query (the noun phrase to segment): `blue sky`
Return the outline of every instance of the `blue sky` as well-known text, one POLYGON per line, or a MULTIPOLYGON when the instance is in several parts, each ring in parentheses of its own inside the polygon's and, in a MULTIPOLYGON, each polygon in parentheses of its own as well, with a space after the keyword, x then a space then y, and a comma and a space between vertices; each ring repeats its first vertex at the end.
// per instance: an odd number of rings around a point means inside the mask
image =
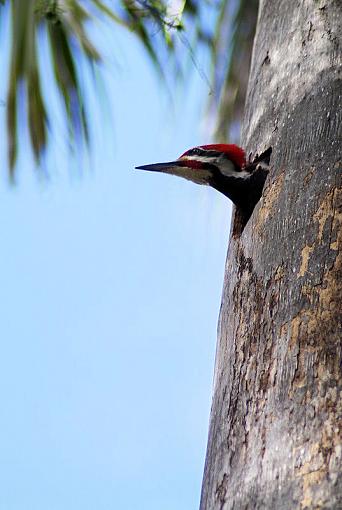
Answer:
MULTIPOLYGON (((90 157, 71 157, 61 136, 62 117, 57 108, 59 102, 49 87, 50 74, 47 67, 45 78, 46 97, 54 111, 51 146, 45 166, 51 176, 46 180, 37 178, 23 130, 17 187, 8 186, 4 164, 0 184, 0 229, 2 244, 0 255, 0 298, 1 314, 0 393, 1 405, 0 436, 0 510, 194 510, 198 508, 208 428, 217 327, 230 218, 230 203, 216 192, 173 177, 132 170, 135 165, 173 159, 192 146, 210 142, 205 116, 209 88, 195 69, 170 98, 156 76, 142 49, 131 34, 99 26, 92 32, 105 61, 96 89, 88 89, 93 142, 90 157)), ((1 151, 5 151, 5 107, 0 107, 1 151)), ((209 75, 208 59, 199 53, 198 62, 209 75)), ((7 63, 3 55, 0 63, 2 76, 7 75, 7 63)), ((1 80, 0 99, 5 98, 5 80, 1 80)), ((84 81, 91 83, 90 73, 84 70, 84 81)))

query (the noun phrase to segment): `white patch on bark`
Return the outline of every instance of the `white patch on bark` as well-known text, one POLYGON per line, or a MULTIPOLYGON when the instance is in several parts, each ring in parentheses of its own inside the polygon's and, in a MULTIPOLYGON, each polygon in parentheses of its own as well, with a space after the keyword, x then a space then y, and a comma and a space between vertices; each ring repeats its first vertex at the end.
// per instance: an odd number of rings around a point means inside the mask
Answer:
MULTIPOLYGON (((303 5, 293 12, 290 29, 283 35, 277 33, 277 37, 282 37, 283 41, 270 48, 265 48, 265 57, 268 63, 262 62, 261 65, 267 65, 271 74, 271 78, 268 84, 267 93, 260 97, 258 107, 254 109, 252 118, 246 131, 246 140, 256 128, 265 110, 267 110, 269 101, 284 104, 284 111, 290 112, 292 104, 298 104, 300 98, 311 92, 314 84, 324 70, 331 68, 330 51, 331 42, 326 34, 324 13, 317 2, 312 0, 306 3, 312 5, 303 5)), ((342 65, 342 55, 339 61, 342 65)))

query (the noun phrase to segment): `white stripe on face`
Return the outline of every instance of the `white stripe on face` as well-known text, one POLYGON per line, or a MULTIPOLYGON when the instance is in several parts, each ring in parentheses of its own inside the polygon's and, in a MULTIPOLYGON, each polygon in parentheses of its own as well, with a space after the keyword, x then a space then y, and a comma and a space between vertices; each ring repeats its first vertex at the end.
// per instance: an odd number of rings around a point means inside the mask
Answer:
POLYGON ((231 177, 244 179, 249 178, 251 174, 245 170, 237 171, 235 166, 232 161, 228 159, 223 155, 218 157, 216 156, 202 156, 196 155, 198 156, 185 156, 180 159, 183 160, 193 160, 205 163, 214 165, 220 170, 221 174, 227 177, 231 177))

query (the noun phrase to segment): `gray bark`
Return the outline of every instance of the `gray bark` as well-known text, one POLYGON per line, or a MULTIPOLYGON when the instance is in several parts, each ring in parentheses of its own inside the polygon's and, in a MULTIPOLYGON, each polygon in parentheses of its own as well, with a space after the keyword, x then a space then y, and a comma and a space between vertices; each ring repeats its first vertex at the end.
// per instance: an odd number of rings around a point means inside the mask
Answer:
POLYGON ((261 199, 241 234, 231 235, 228 252, 219 326, 211 417, 200 510, 254 509, 342 509, 341 414, 341 346, 342 268, 341 240, 342 200, 341 182, 342 154, 341 110, 342 88, 341 60, 342 56, 342 0, 261 0, 252 61, 242 140, 248 153, 272 147, 271 169, 261 199))

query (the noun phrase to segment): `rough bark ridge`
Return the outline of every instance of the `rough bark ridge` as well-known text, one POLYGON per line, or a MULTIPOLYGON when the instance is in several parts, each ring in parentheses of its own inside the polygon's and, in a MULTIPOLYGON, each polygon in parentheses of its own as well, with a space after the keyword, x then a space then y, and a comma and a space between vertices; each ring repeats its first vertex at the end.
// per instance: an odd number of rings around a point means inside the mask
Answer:
POLYGON ((242 139, 248 151, 261 151, 272 145, 271 169, 263 194, 241 236, 230 240, 220 317, 210 429, 200 508, 204 510, 253 509, 342 509, 341 417, 341 337, 342 269, 341 238, 342 202, 341 184, 342 154, 341 110, 342 88, 341 58, 342 52, 342 2, 338 0, 262 0, 260 6, 242 139))

